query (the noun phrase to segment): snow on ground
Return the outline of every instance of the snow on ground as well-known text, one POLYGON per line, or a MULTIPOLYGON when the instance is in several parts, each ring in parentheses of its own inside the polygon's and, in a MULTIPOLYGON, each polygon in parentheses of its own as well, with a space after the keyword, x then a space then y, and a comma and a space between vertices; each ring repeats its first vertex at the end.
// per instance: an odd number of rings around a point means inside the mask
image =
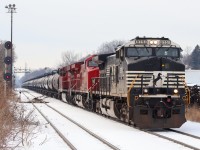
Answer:
POLYGON ((196 84, 200 85, 200 70, 187 70, 185 71, 186 83, 189 84, 196 84))
POLYGON ((87 149, 96 150, 110 150, 110 148, 86 132, 84 131, 79 127, 75 125, 50 108, 49 108, 43 104, 34 104, 43 112, 41 113, 47 114, 48 118, 59 130, 77 149, 82 149, 89 150, 87 149), (49 114, 51 115, 48 115, 49 114))
MULTIPOLYGON (((57 109, 72 119, 84 126, 88 129, 95 133, 119 148, 124 150, 141 149, 159 149, 165 150, 189 149, 182 146, 166 140, 157 137, 131 127, 106 118, 101 116, 70 105, 64 103, 58 100, 51 98, 47 98, 44 100, 49 102, 48 104, 57 109)), ((55 135, 56 133, 52 131, 51 132, 47 131, 51 129, 48 125, 48 130, 45 128, 43 128, 42 133, 46 135, 51 142, 46 142, 42 145, 44 150, 47 149, 52 149, 52 147, 56 147, 58 140, 60 143, 60 147, 55 149, 61 149, 62 145, 64 146, 62 142, 59 137, 55 135)), ((179 130, 183 131, 192 129, 194 125, 196 131, 196 135, 200 135, 200 123, 198 127, 198 123, 193 124, 192 122, 186 122, 179 130)), ((33 149, 40 147, 38 144, 38 139, 33 139, 34 144, 32 148, 33 149)), ((83 139, 75 130, 74 132, 76 135, 77 141, 83 139)), ((46 115, 52 116, 52 112, 46 111, 46 115)), ((92 144, 88 140, 88 145, 92 144)), ((39 95, 41 94, 34 93, 34 95, 39 95)), ((38 117, 39 120, 43 118, 38 117)), ((82 147, 81 150, 85 150, 82 147)), ((56 122, 56 118, 51 118, 55 119, 56 122)))
MULTIPOLYGON (((36 109, 34 112, 34 117, 36 122, 38 122, 38 127, 33 130, 34 134, 33 138, 28 140, 24 148, 24 149, 33 150, 51 150, 55 149, 62 150, 66 150, 70 149, 64 142, 57 134, 54 130, 46 121, 37 111, 36 109)), ((26 108, 30 110, 34 110, 32 104, 25 104, 26 108)))
POLYGON ((186 123, 181 126, 181 128, 177 129, 176 130, 180 131, 194 135, 199 136, 200 138, 200 123, 189 121, 186 122, 186 123))
MULTIPOLYGON (((66 150, 70 149, 64 142, 57 134, 55 131, 46 121, 33 106, 32 104, 28 103, 20 103, 25 107, 27 111, 31 111, 34 110, 33 112, 33 116, 32 116, 37 123, 38 125, 37 127, 33 127, 34 130, 31 130, 32 133, 28 134, 29 138, 25 141, 24 140, 24 145, 21 145, 17 148, 15 149, 35 150, 66 150)), ((21 100, 24 101, 29 101, 22 93, 21 96, 21 100)), ((13 146, 13 143, 12 144, 13 146)))
MULTIPOLYGON (((185 135, 182 135, 178 133, 172 132, 168 131, 170 132, 158 132, 158 134, 160 134, 164 136, 166 136, 170 138, 174 139, 178 141, 180 141, 187 144, 192 146, 196 148, 200 148, 200 144, 199 139, 194 139, 196 138, 189 137, 185 135)), ((181 131, 185 133, 188 133, 194 135, 196 135, 200 137, 200 133, 199 128, 200 130, 200 125, 199 123, 197 124, 190 122, 189 122, 184 125, 188 127, 186 128, 182 127, 177 130, 181 131), (197 127, 195 128, 195 126, 197 127), (197 126, 196 125, 197 125, 199 126, 197 126), (195 133, 194 131, 195 130, 195 133), (191 132, 192 131, 194 132, 191 132)))

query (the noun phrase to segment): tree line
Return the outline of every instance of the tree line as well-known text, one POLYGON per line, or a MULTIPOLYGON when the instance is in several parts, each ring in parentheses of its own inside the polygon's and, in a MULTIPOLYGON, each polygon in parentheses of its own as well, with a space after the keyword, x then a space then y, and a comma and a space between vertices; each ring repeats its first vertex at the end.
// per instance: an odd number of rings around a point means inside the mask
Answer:
POLYGON ((200 70, 200 48, 198 44, 192 51, 190 47, 186 47, 185 51, 185 55, 184 53, 182 60, 186 67, 186 69, 189 69, 200 70))

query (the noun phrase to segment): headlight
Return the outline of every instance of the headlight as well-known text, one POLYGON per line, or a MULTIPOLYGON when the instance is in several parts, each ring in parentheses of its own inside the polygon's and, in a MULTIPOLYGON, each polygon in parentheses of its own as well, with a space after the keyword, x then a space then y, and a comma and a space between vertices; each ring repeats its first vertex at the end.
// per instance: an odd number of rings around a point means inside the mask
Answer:
POLYGON ((158 44, 158 41, 154 41, 154 44, 158 44))
POLYGON ((151 45, 157 45, 158 43, 158 41, 154 40, 153 40, 149 42, 151 45))
POLYGON ((148 93, 148 89, 144 89, 143 91, 146 95, 148 93))
POLYGON ((178 93, 178 89, 174 89, 174 93, 177 94, 178 93))
POLYGON ((151 46, 154 42, 152 41, 150 41, 151 46))

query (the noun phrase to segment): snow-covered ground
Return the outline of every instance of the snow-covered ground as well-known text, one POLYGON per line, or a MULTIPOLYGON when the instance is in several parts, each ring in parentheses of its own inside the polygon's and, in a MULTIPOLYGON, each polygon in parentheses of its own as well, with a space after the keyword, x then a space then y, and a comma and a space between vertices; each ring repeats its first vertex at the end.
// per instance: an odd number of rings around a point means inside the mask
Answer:
MULTIPOLYGON (((39 113, 40 112, 36 111, 32 105, 33 104, 24 104, 27 110, 31 111, 34 110, 33 115, 34 119, 35 117, 35 122, 39 122, 38 123, 37 127, 34 126, 24 138, 25 138, 22 145, 21 143, 18 148, 15 149, 18 150, 70 150, 70 149, 59 136, 55 131, 47 122, 39 113)), ((15 141, 9 144, 16 145, 12 143, 16 143, 15 141)))
MULTIPOLYGON (((162 139, 139 130, 134 128, 103 117, 101 116, 70 105, 64 103, 56 99, 52 98, 47 98, 44 100, 49 102, 48 104, 61 112, 82 125, 96 134, 100 136, 111 143, 116 146, 120 149, 126 150, 139 149, 159 149, 165 150, 189 149, 182 146, 166 140, 162 139)), ((44 150, 59 149, 57 150, 64 149, 69 149, 68 147, 51 127, 48 123, 47 125, 46 122, 40 114, 35 110, 36 118, 40 123, 38 129, 40 129, 35 136, 37 136, 37 138, 32 139, 28 149, 39 149, 44 150)), ((188 121, 180 128, 178 130, 199 136, 200 136, 200 124, 188 121)), ((73 129, 76 130, 67 133, 73 136, 79 141, 83 140, 84 137, 83 134, 78 134, 77 129, 73 129)), ((52 117, 54 115, 52 111, 45 110, 46 116, 51 118, 55 122, 61 122, 59 123, 65 122, 52 117)), ((29 109, 33 109, 32 104, 26 104, 29 109)), ((21 94, 21 99, 26 101, 27 98, 21 94)), ((31 93, 38 96, 41 94, 32 92, 31 93)), ((93 144, 89 141, 85 143, 87 145, 93 144)), ((80 146, 79 149, 84 150, 85 148, 83 145, 80 149, 80 146)), ((64 128, 71 128, 67 124, 64 128)), ((42 107, 40 103, 40 109, 43 110, 43 105, 42 107)), ((94 147, 89 148, 89 149, 93 150, 94 147)), ((75 141, 73 144, 77 144, 75 141)), ((87 150, 88 150, 88 146, 87 146, 87 150)))
POLYGON ((97 150, 108 149, 110 150, 110 148, 103 143, 96 139, 92 136, 83 130, 79 127, 75 125, 71 122, 50 108, 43 104, 34 104, 43 112, 41 113, 47 114, 48 119, 52 122, 69 141, 78 149, 92 149, 97 150), (51 115, 48 115, 49 114, 51 115))
POLYGON ((186 83, 191 84, 196 84, 200 85, 200 70, 186 70, 185 74, 186 78, 186 83))

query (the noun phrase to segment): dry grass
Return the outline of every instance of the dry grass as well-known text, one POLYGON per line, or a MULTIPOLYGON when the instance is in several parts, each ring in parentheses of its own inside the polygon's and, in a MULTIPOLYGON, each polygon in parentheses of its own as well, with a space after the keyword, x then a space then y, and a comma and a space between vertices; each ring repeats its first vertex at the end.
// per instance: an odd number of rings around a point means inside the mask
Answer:
POLYGON ((6 89, 6 93, 5 90, 4 85, 4 81, 2 81, 2 77, 0 75, 0 148, 1 150, 12 149, 18 148, 25 145, 30 142, 31 139, 34 138, 34 134, 32 134, 32 132, 38 124, 36 123, 35 122, 32 113, 33 115, 33 110, 29 111, 26 110, 22 105, 17 102, 18 100, 17 96, 15 95, 14 91, 9 88, 6 89))
POLYGON ((186 119, 191 121, 200 122, 200 107, 195 105, 193 106, 188 108, 186 114, 186 119))
POLYGON ((14 126, 13 123, 15 120, 14 114, 13 113, 10 109, 11 106, 9 102, 8 103, 8 99, 10 99, 12 98, 12 94, 8 94, 8 93, 12 93, 8 88, 6 93, 4 93, 4 87, 1 81, 0 84, 0 130, 1 128, 0 133, 0 149, 2 149, 6 147, 7 139, 11 133, 13 129, 14 126))

